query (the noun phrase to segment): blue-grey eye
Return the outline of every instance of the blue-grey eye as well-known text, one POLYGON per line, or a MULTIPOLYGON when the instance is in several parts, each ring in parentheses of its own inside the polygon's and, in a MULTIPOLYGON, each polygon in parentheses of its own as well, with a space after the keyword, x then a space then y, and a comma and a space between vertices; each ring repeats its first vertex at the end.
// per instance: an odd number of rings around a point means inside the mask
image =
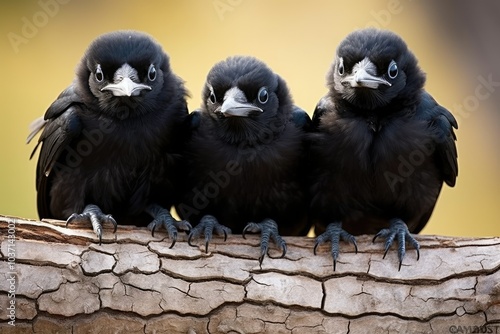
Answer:
POLYGON ((258 93, 258 101, 262 104, 268 103, 267 102, 269 98, 269 95, 266 87, 261 87, 258 93))
POLYGON ((212 104, 215 104, 217 101, 215 94, 212 90, 209 97, 209 99, 212 104))
POLYGON ((95 73, 95 78, 97 82, 102 82, 104 80, 104 76, 100 65, 98 63, 95 73))
POLYGON ((393 79, 397 77, 398 73, 398 67, 395 61, 393 59, 389 65, 388 70, 388 74, 389 78, 393 79))
POLYGON ((344 69, 343 58, 341 57, 339 58, 338 69, 338 74, 342 76, 344 73, 344 69))
POLYGON ((156 78, 156 74, 157 74, 155 66, 152 64, 151 64, 148 71, 148 77, 150 81, 154 81, 156 78))

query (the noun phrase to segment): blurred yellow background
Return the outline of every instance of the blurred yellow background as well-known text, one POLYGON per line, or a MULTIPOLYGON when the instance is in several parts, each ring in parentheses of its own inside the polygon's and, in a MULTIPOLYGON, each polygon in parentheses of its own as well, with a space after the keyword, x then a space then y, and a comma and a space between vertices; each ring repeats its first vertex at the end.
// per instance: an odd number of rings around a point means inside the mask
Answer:
POLYGON ((234 54, 254 55, 264 61, 287 81, 296 103, 311 114, 318 100, 326 93, 325 75, 334 57, 337 45, 351 30, 368 26, 390 29, 403 37, 427 74, 426 88, 438 102, 452 111, 458 120, 459 177, 455 188, 444 187, 433 215, 423 233, 459 236, 485 236, 500 235, 500 179, 499 118, 498 114, 499 88, 490 84, 490 97, 477 99, 477 88, 481 78, 500 82, 499 58, 493 56, 498 49, 498 11, 489 9, 483 2, 475 7, 485 6, 482 10, 471 13, 465 1, 445 1, 438 5, 431 1, 392 0, 370 1, 207 0, 163 1, 109 1, 39 0, 2 2, 0 6, 1 55, 0 62, 1 84, 0 141, 0 214, 36 218, 35 176, 36 160, 27 160, 35 144, 25 145, 29 122, 41 115, 62 90, 71 83, 76 66, 89 43, 100 34, 119 29, 133 29, 147 32, 158 40, 170 56, 173 71, 184 79, 192 97, 188 100, 190 111, 200 106, 200 94, 207 73, 214 63, 234 54), (463 35, 472 30, 477 34, 463 35))

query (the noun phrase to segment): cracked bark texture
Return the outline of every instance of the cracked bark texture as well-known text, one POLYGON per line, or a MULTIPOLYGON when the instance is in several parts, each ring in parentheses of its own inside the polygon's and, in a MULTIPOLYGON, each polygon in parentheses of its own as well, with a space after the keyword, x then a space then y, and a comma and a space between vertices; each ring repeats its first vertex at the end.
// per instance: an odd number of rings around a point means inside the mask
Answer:
POLYGON ((409 249, 400 272, 396 252, 393 248, 383 260, 383 243, 372 244, 370 235, 358 237, 359 254, 354 254, 352 245, 341 243, 341 255, 334 273, 328 244, 321 246, 316 257, 312 252, 314 239, 285 236, 288 248, 285 258, 279 258, 281 252, 274 246, 259 267, 259 236, 250 236, 245 240, 239 235, 229 236, 227 242, 215 237, 205 255, 203 242, 199 239, 200 248, 189 247, 183 234, 172 250, 168 248, 171 242, 163 231, 158 231, 153 238, 147 229, 120 225, 115 235, 110 229, 104 229, 103 244, 99 244, 89 226, 76 225, 65 228, 61 221, 43 222, 0 216, 1 255, 0 268, 0 333, 197 333, 473 333, 475 328, 490 333, 500 332, 500 238, 456 238, 432 236, 416 236, 421 244, 421 259, 417 263, 415 251, 409 249), (8 325, 9 286, 6 273, 10 271, 8 257, 8 224, 15 223, 16 327, 8 325))

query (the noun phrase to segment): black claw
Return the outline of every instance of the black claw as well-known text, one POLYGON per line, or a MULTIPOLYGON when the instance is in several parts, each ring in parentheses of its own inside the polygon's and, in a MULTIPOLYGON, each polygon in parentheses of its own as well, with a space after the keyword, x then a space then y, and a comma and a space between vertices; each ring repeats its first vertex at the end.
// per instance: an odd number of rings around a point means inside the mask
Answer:
POLYGON ((191 243, 191 242, 193 235, 192 231, 193 231, 192 229, 188 236, 188 240, 187 241, 189 246, 194 247, 195 247, 197 246, 191 243))
POLYGON ((387 229, 383 229, 374 236, 373 243, 379 236, 385 237, 384 253, 383 258, 384 260, 386 256, 395 239, 397 238, 398 248, 397 250, 398 254, 398 258, 399 262, 398 271, 401 271, 402 263, 406 253, 406 240, 408 240, 411 244, 417 251, 417 261, 420 259, 419 244, 410 233, 406 224, 402 220, 398 219, 393 219, 390 224, 390 227, 387 229))
POLYGON ((67 228, 69 223, 70 223, 79 215, 75 213, 73 213, 66 221, 65 227, 67 228))
POLYGON ((156 229, 157 224, 155 219, 153 222, 149 224, 149 225, 151 229, 151 233, 152 237, 154 237, 154 233, 156 229))
POLYGON ((386 247, 384 253, 383 258, 384 260, 388 252, 389 248, 386 247))
POLYGON ((281 258, 285 257, 287 249, 286 243, 280 235, 279 235, 277 223, 271 219, 264 219, 261 223, 257 223, 251 222, 246 225, 242 232, 242 236, 246 239, 246 233, 248 232, 261 233, 261 239, 260 246, 261 250, 259 259, 259 263, 262 264, 264 258, 268 251, 270 238, 282 249, 282 253, 281 258))
POLYGON ((417 253, 417 261, 419 260, 420 256, 420 250, 419 252, 420 245, 413 236, 410 235, 410 236, 409 240, 411 244, 415 249, 417 253))
POLYGON ((171 216, 170 211, 156 204, 151 204, 144 210, 153 217, 153 221, 147 226, 151 231, 152 237, 154 237, 154 234, 157 228, 162 227, 167 231, 168 235, 172 242, 169 248, 173 248, 176 243, 178 234, 178 230, 183 230, 190 229, 191 225, 185 221, 178 221, 171 216))
POLYGON ((107 217, 110 222, 111 220, 111 222, 113 225, 114 226, 113 233, 116 233, 118 224, 117 224, 116 220, 111 216, 113 215, 108 215, 107 217))
POLYGON ((263 261, 265 254, 261 254, 258 260, 259 261, 259 265, 262 266, 263 261))
POLYGON ((99 245, 103 244, 102 243, 102 225, 107 222, 110 222, 114 227, 113 233, 116 233, 117 228, 117 224, 112 215, 104 215, 98 206, 90 204, 86 206, 81 214, 73 213, 66 221, 66 227, 71 223, 75 221, 79 221, 83 222, 90 223, 94 232, 99 240, 99 245))
POLYGON ((358 251, 357 243, 355 237, 350 234, 342 229, 342 224, 339 222, 335 222, 328 225, 325 232, 317 237, 313 251, 315 256, 317 252, 317 247, 321 244, 327 241, 331 241, 331 255, 333 259, 333 270, 336 271, 336 266, 338 257, 340 253, 340 247, 339 243, 341 239, 342 240, 354 244, 356 254, 358 251))
POLYGON ((313 254, 316 255, 317 255, 317 249, 320 244, 317 240, 316 240, 313 250, 313 254))
POLYGON ((282 248, 283 250, 282 254, 280 258, 284 258, 286 254, 287 250, 287 247, 285 243, 283 245, 282 243, 282 248))
POLYGON ((376 239, 377 239, 382 236, 386 236, 385 235, 388 231, 387 229, 383 229, 377 233, 372 240, 372 243, 375 243, 376 239))
POLYGON ((177 239, 177 232, 173 232, 172 241, 171 245, 170 245, 169 249, 172 249, 176 243, 177 239))
POLYGON ((269 236, 261 236, 261 251, 259 261, 261 265, 263 261, 263 259, 267 253, 268 252, 268 248, 269 236))
POLYGON ((202 233, 204 235, 205 245, 205 253, 208 253, 208 247, 213 235, 214 230, 217 235, 224 235, 224 241, 226 241, 228 233, 231 233, 230 229, 225 226, 218 223, 217 219, 213 216, 209 215, 205 215, 195 227, 190 230, 188 238, 188 245, 195 247, 195 245, 191 243, 191 239, 199 237, 202 233))
POLYGON ((245 240, 246 238, 246 234, 250 226, 250 224, 253 224, 251 223, 247 224, 244 228, 242 232, 242 236, 245 240))

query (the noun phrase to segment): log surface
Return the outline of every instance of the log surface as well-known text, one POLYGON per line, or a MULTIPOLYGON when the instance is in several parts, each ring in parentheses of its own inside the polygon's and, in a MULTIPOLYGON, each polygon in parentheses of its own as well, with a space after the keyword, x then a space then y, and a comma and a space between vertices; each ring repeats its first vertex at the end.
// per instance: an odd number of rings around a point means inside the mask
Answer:
POLYGON ((34 221, 11 217, 0 216, 1 263, 0 296, 1 333, 212 333, 500 333, 500 238, 455 238, 436 236, 416 236, 421 245, 421 256, 417 263, 415 250, 408 249, 402 268, 398 271, 397 251, 393 248, 383 260, 383 242, 372 244, 370 235, 357 237, 359 251, 356 255, 352 246, 342 242, 340 259, 334 273, 328 245, 319 246, 317 257, 313 255, 314 240, 306 237, 285 237, 289 251, 284 258, 273 243, 268 255, 259 266, 259 236, 250 236, 245 240, 239 235, 229 236, 226 242, 215 236, 206 255, 202 240, 197 240, 201 247, 189 247, 183 234, 172 249, 167 234, 157 230, 154 238, 146 228, 120 226, 114 235, 110 229, 105 229, 101 246, 89 226, 74 225, 67 228, 59 221, 34 221), (15 323, 12 318, 11 300, 15 300, 15 323), (13 283, 15 287, 15 297, 12 293, 13 283))

